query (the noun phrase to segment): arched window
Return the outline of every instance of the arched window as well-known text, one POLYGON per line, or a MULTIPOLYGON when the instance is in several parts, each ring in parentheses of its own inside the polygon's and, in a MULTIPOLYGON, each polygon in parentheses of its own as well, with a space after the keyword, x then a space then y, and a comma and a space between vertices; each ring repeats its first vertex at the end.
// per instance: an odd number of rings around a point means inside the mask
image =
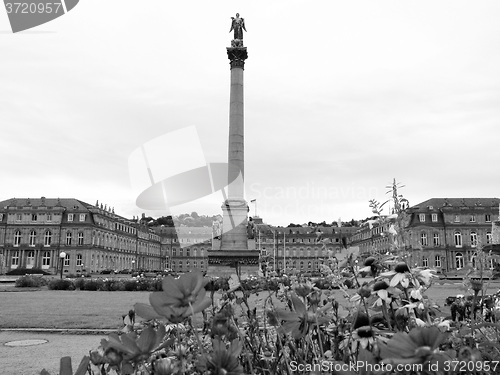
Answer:
POLYGON ((456 266, 457 270, 462 269, 464 266, 464 258, 462 253, 458 252, 457 252, 455 256, 455 258, 456 266))
POLYGON ((30 246, 34 247, 36 243, 36 231, 32 230, 30 233, 29 238, 29 246, 30 246))
POLYGON ((71 245, 72 243, 72 234, 71 232, 67 232, 66 235, 66 245, 71 245))
POLYGON ((78 235, 78 245, 81 246, 84 244, 84 236, 83 232, 79 232, 78 235))
POLYGON ((17 230, 14 235, 14 246, 19 246, 21 242, 21 232, 18 230, 17 230))
POLYGON ((457 230, 454 234, 454 238, 455 246, 458 247, 462 247, 462 236, 460 232, 458 231, 457 230))
POLYGON ((82 254, 77 254, 76 262, 76 266, 83 266, 83 259, 82 254))
POLYGON ((50 230, 48 230, 45 232, 44 239, 44 246, 50 246, 51 244, 52 238, 52 234, 50 230))
POLYGON ((68 254, 67 253, 64 259, 64 266, 69 266, 70 264, 70 255, 68 254))
POLYGON ((14 251, 12 252, 11 265, 16 268, 19 264, 19 251, 14 251))
POLYGON ((427 257, 423 257, 422 260, 422 266, 424 267, 428 267, 428 259, 427 257))
POLYGON ((477 263, 476 261, 477 255, 476 253, 473 253, 471 257, 471 263, 473 268, 476 269, 477 263))
POLYGON ((440 245, 439 234, 440 233, 434 233, 433 236, 433 242, 434 246, 438 246, 440 245))

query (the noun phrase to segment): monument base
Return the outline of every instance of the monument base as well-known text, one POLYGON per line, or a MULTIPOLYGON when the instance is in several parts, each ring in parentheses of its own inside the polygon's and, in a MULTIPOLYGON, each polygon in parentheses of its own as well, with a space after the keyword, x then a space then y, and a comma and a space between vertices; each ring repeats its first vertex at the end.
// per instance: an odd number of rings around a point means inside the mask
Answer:
POLYGON ((208 261, 207 276, 216 277, 228 277, 239 272, 242 277, 254 276, 258 276, 260 264, 259 263, 259 256, 260 254, 258 250, 224 250, 212 251, 208 250, 208 261))

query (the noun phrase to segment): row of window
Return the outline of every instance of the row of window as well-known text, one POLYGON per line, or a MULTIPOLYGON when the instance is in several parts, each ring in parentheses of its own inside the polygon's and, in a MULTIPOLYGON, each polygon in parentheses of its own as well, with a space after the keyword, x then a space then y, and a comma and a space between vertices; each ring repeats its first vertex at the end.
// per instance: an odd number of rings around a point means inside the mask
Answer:
MULTIPOLYGON (((33 214, 23 214, 25 215, 31 215, 31 220, 32 222, 36 222, 39 220, 39 216, 43 217, 44 215, 46 223, 47 222, 51 222, 53 219, 53 214, 51 213, 41 214, 35 213, 31 213, 33 214)), ((68 215, 68 222, 72 222, 75 221, 75 214, 71 213, 69 214, 68 215)), ((86 219, 86 214, 79 214, 79 221, 83 223, 86 219)), ((22 213, 17 213, 16 216, 16 221, 22 221, 23 219, 23 215, 22 213)))
MULTIPOLYGON (((35 251, 27 251, 26 256, 26 263, 28 267, 35 265, 35 251)), ((46 251, 42 253, 42 266, 50 266, 51 262, 51 252, 46 251)), ((20 255, 20 251, 13 251, 12 253, 11 262, 12 266, 19 266, 20 255)), ((82 254, 77 254, 76 259, 76 266, 83 266, 83 258, 82 254)), ((70 255, 66 254, 64 261, 64 266, 70 266, 70 255)))
MULTIPOLYGON (((454 236, 454 241, 455 247, 463 247, 462 235, 460 231, 455 231, 454 236)), ((478 234, 474 231, 470 233, 470 243, 471 247, 476 247, 478 244, 478 234)), ((428 240, 427 233, 422 232, 420 236, 420 244, 423 246, 428 246, 428 240)), ((433 246, 440 246, 440 238, 439 233, 433 233, 433 246)), ((492 244, 492 233, 487 231, 486 236, 486 244, 492 244)))
MULTIPOLYGON (((464 255, 460 252, 455 253, 455 265, 457 270, 464 268, 465 263, 465 259, 464 255)), ((435 259, 434 266, 440 269, 441 265, 441 256, 437 255, 435 255, 434 261, 435 259)), ((471 257, 470 262, 473 268, 476 268, 477 264, 476 263, 476 254, 474 253, 471 257)), ((423 257, 422 260, 422 266, 425 267, 429 267, 429 261, 428 257, 423 257)), ((490 269, 493 269, 494 265, 492 260, 490 260, 489 265, 488 265, 490 269)))
MULTIPOLYGON (((52 231, 48 230, 44 232, 43 241, 44 246, 50 246, 52 242, 52 231)), ((31 230, 28 237, 29 246, 35 246, 36 244, 37 233, 35 230, 31 230)), ((21 230, 17 230, 14 234, 14 246, 20 246, 22 238, 21 230)), ((83 232, 79 232, 77 236, 77 244, 80 246, 84 244, 84 236, 83 232)), ((73 240, 73 236, 71 232, 66 232, 66 245, 72 245, 73 240)))
MULTIPOLYGON (((476 214, 471 214, 469 217, 469 222, 473 223, 477 222, 476 214)), ((422 213, 418 215, 419 219, 420 222, 424 222, 426 221, 426 217, 427 215, 422 213)), ((438 220, 438 214, 436 213, 432 213, 431 216, 431 221, 433 222, 437 222, 438 220)), ((454 222, 456 223, 460 223, 461 221, 461 215, 456 214, 454 217, 454 222)), ((491 214, 485 214, 485 222, 490 224, 491 220, 491 214)))

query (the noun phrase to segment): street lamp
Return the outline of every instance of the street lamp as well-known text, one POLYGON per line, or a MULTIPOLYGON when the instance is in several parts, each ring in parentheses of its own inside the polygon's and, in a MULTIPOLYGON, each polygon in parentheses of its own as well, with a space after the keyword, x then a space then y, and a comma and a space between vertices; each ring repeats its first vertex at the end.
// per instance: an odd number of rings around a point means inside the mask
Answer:
POLYGON ((59 258, 61 259, 61 264, 60 277, 62 280, 63 274, 63 263, 66 256, 66 254, 64 251, 59 254, 59 258))

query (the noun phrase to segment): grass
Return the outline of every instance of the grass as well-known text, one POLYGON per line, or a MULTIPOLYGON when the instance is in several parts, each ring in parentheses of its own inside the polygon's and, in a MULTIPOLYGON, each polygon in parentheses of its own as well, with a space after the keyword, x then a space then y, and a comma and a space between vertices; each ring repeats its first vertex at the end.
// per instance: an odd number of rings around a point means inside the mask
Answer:
MULTIPOLYGON (((136 302, 148 303, 150 292, 59 291, 41 290, 23 291, 16 287, 16 291, 6 292, 0 292, 0 328, 28 328, 99 329, 118 329, 122 327, 122 315, 127 314, 136 302)), ((449 282, 445 283, 438 282, 427 291, 426 295, 441 306, 443 315, 449 315, 449 308, 443 305, 446 297, 458 294, 466 294, 460 288, 460 282, 453 283, 449 282)), ((252 300, 258 304, 262 304, 263 299, 267 296, 267 292, 262 292, 258 296, 252 295, 252 300)), ((500 285, 496 282, 490 285, 487 293, 493 293, 497 291, 500 285)), ((335 291, 341 304, 347 305, 347 301, 340 296, 340 292, 335 291)), ((201 315, 196 317, 195 322, 201 321, 201 315)), ((350 294, 356 291, 351 289, 350 294)))

